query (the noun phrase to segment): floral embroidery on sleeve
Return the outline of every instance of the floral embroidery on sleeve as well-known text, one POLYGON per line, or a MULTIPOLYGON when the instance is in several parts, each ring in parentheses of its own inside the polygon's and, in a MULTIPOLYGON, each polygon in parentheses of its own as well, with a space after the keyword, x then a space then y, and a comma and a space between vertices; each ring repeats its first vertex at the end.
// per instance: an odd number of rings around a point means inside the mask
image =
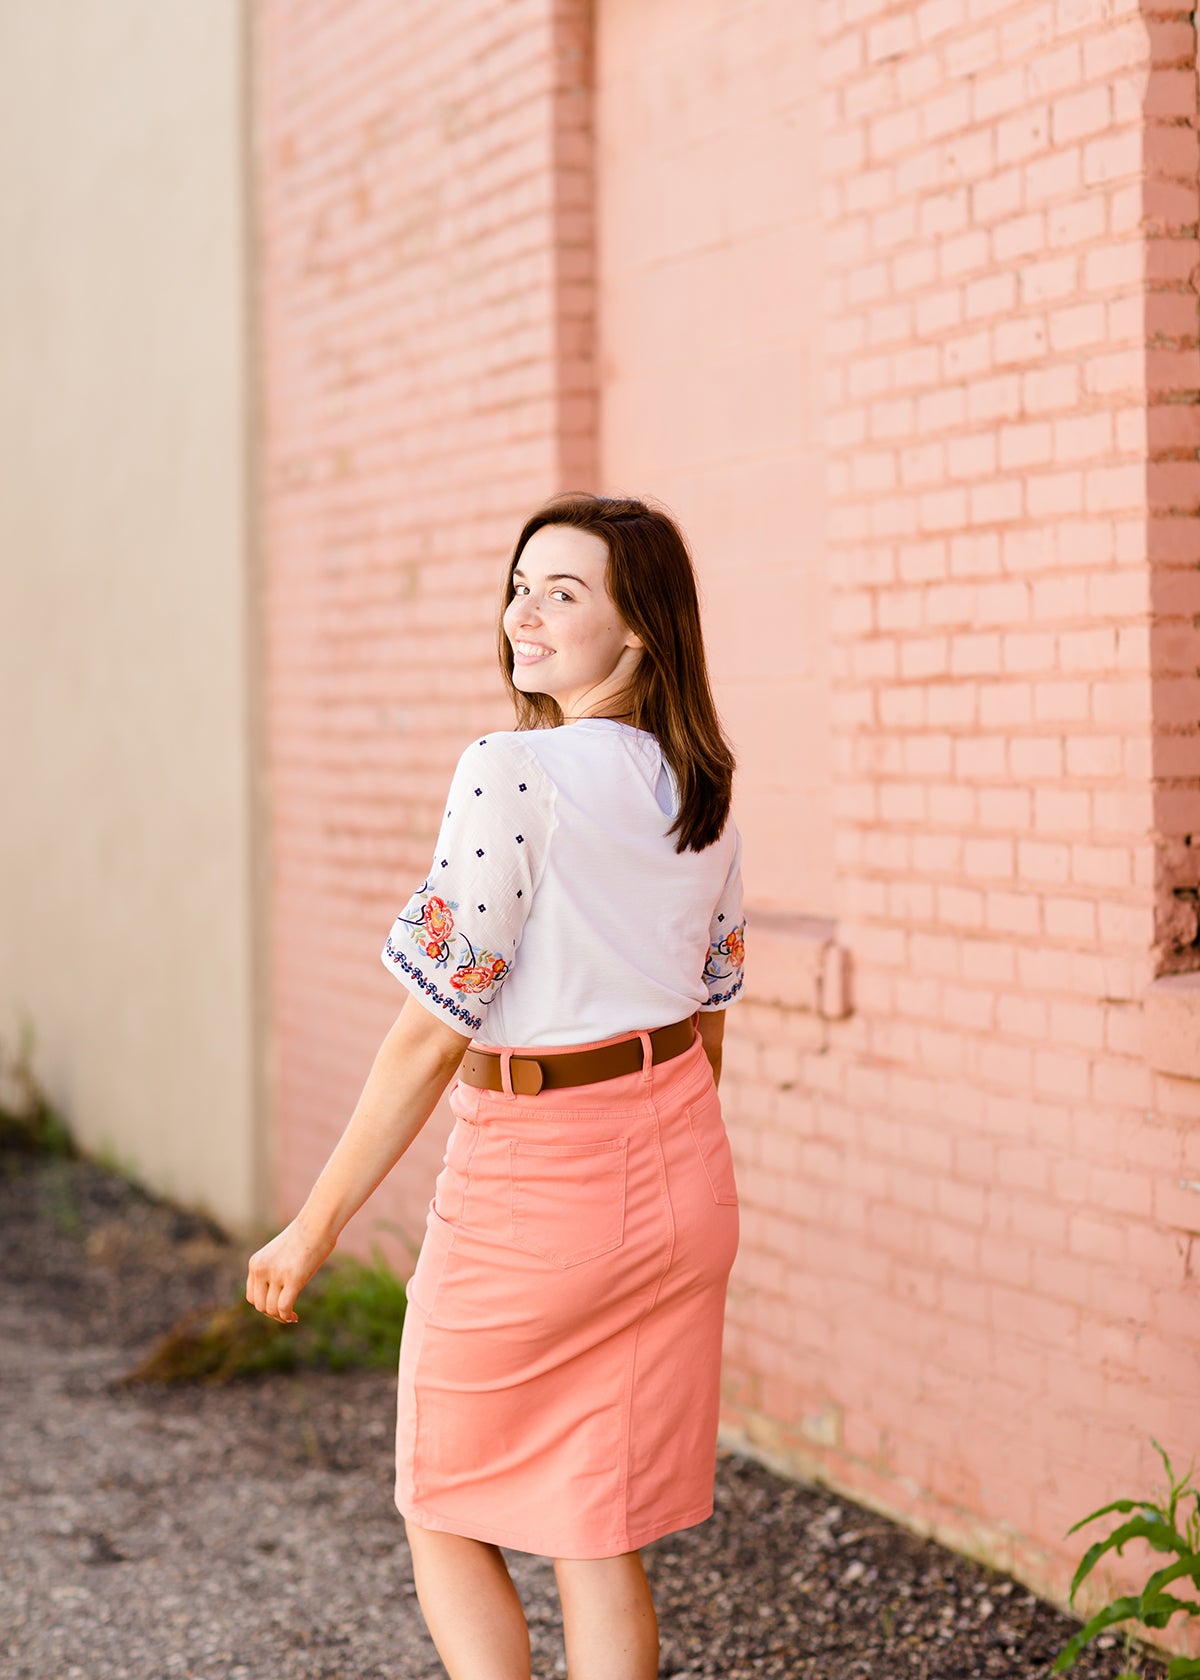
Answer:
POLYGON ((744 946, 744 920, 722 935, 720 939, 711 942, 703 973, 704 980, 709 989, 708 1003, 712 1005, 726 1003, 738 994, 743 984, 744 946), (731 981, 726 990, 716 990, 712 988, 731 981))
POLYGON ((422 924, 429 937, 423 940, 419 937, 418 942, 430 957, 441 960, 447 953, 447 942, 455 927, 451 909, 441 897, 432 894, 422 910, 422 924))
POLYGON ((478 1034, 488 1009, 512 971, 532 899, 546 859, 546 843, 554 821, 554 791, 525 746, 511 734, 480 738, 462 752, 454 772, 432 863, 425 880, 396 916, 382 954, 386 967, 433 1009, 478 1034))
MULTIPOLYGON (((409 913, 396 917, 396 926, 408 927, 411 941, 440 969, 450 969, 447 982, 457 993, 479 996, 482 1002, 490 1002, 492 997, 483 998, 482 994, 498 987, 509 971, 509 963, 496 953, 476 948, 466 934, 456 926, 454 914, 459 908, 459 903, 428 892, 428 880, 406 908, 409 913)), ((394 961, 401 960, 390 940, 388 950, 394 961)), ((463 1016, 475 1024, 473 1017, 463 1016)))

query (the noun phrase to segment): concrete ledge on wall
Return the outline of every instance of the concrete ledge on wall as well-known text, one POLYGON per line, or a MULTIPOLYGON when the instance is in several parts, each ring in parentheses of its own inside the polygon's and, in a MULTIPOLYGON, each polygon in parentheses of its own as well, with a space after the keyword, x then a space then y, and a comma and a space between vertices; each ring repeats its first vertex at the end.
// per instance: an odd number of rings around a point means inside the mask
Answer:
POLYGON ((850 952, 836 940, 836 922, 831 918, 807 916, 746 906, 747 973, 746 998, 810 1012, 831 1020, 845 1018, 852 1010, 850 952))
POLYGON ((1144 1042, 1146 1059, 1157 1071, 1179 1077, 1200 1080, 1200 972, 1159 977, 1148 986, 1143 999, 1144 1042))

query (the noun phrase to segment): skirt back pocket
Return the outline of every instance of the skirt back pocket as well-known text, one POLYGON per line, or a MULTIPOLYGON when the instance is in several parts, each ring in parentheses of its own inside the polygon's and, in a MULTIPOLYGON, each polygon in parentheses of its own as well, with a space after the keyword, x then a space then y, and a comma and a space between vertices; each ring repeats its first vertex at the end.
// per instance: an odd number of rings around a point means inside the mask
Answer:
POLYGON ((566 1268, 615 1250, 623 1242, 626 1198, 627 1139, 622 1138, 591 1143, 569 1144, 539 1144, 513 1140, 508 1143, 511 1184, 512 1239, 518 1247, 566 1268))
POLYGON ((723 1120, 719 1096, 714 1086, 707 1094, 687 1107, 687 1115, 694 1142, 710 1186, 715 1204, 737 1206, 738 1200, 730 1143, 723 1120))

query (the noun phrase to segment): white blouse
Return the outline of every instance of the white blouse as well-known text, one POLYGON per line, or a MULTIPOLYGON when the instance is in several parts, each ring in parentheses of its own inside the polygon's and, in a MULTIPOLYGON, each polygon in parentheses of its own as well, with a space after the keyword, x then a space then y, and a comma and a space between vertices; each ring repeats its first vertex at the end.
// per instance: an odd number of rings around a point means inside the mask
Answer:
POLYGON ((553 729, 494 732, 466 747, 457 764, 429 875, 395 920, 381 955, 385 966, 432 1011, 482 1044, 526 1047, 588 1043, 728 1006, 743 986, 744 928, 740 835, 731 814, 719 839, 701 852, 678 852, 666 831, 678 808, 678 788, 655 736, 612 719, 586 718, 553 729))

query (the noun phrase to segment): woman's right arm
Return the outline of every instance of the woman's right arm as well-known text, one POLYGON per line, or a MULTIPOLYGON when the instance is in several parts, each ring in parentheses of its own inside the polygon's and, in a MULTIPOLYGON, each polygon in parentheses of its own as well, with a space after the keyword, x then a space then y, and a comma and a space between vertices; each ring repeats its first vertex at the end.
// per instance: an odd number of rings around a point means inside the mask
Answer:
POLYGON ((296 1322, 294 1303, 298 1294, 335 1247, 340 1231, 409 1147, 426 1122, 453 1077, 469 1045, 470 1037, 450 1027, 410 994, 377 1053, 352 1116, 299 1213, 284 1230, 250 1258, 245 1298, 258 1310, 282 1322, 296 1322))
POLYGON ((725 1026, 725 1010, 702 1010, 698 1012, 698 1030, 711 1066, 715 1083, 719 1086, 722 1062, 722 1051, 725 1026))

